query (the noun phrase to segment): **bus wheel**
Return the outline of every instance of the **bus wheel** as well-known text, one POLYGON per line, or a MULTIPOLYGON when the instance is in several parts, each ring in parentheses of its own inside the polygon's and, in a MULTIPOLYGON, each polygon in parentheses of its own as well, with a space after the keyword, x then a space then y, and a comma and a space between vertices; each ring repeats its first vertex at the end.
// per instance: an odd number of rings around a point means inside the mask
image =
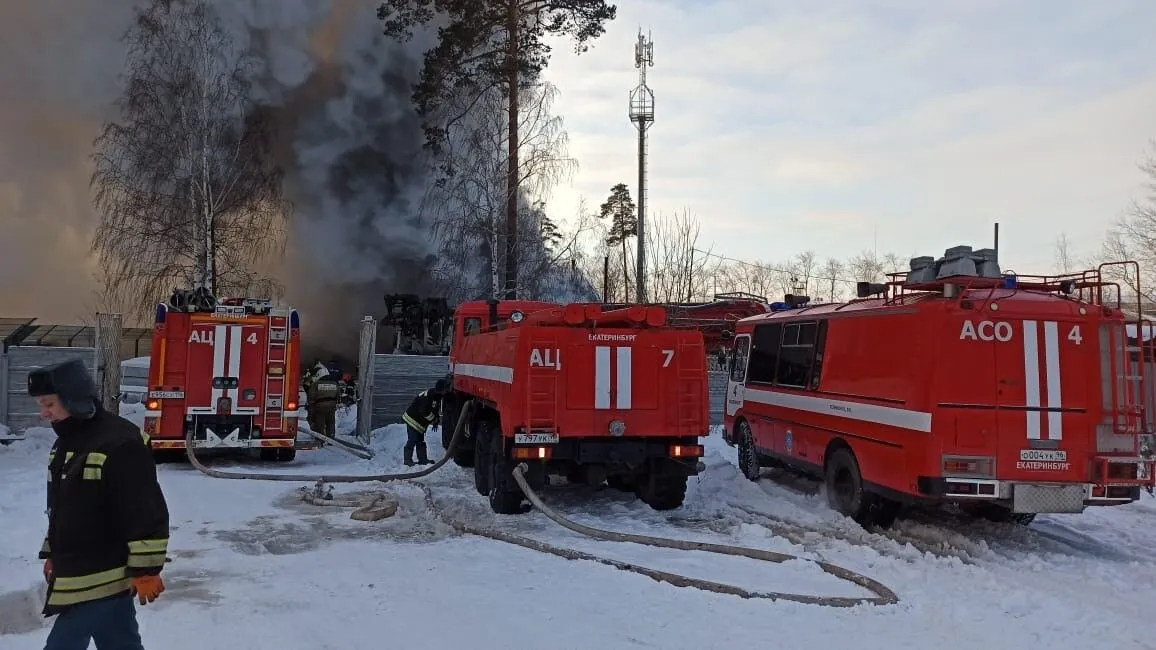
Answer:
POLYGON ((828 503, 833 509, 854 520, 866 529, 875 526, 886 528, 893 524, 899 512, 899 504, 865 491, 858 463, 852 451, 845 447, 838 447, 829 457, 826 467, 825 485, 828 503))
POLYGON ((761 468, 758 456, 753 440, 753 436, 748 422, 744 420, 737 425, 738 451, 738 461, 739 467, 745 477, 752 481, 758 481, 761 475, 761 468))

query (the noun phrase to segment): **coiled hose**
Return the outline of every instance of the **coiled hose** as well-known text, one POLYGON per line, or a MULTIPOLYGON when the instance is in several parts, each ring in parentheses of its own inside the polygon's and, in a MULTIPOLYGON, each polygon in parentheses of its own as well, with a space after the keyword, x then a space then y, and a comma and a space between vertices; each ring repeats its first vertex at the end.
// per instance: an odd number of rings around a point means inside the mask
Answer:
MULTIPOLYGON (((460 533, 475 535, 572 560, 588 560, 678 586, 748 598, 780 600, 834 607, 851 607, 864 604, 887 605, 898 603, 900 599, 892 590, 876 580, 832 563, 761 549, 614 532, 582 525, 565 518, 545 504, 524 478, 528 466, 522 462, 513 470, 513 477, 531 503, 552 521, 575 533, 604 541, 631 543, 660 548, 704 552, 776 563, 798 560, 812 562, 828 574, 866 589, 874 595, 863 597, 820 596, 782 592, 754 591, 732 585, 694 578, 556 546, 525 537, 451 518, 436 504, 432 490, 423 483, 416 483, 424 492, 426 505, 437 517, 460 533)), ((431 474, 449 461, 462 437, 465 423, 473 413, 476 404, 471 400, 465 404, 459 416, 452 438, 442 459, 422 470, 398 474, 344 475, 268 474, 245 472, 227 472, 207 467, 196 457, 191 432, 186 437, 186 454, 192 466, 208 476, 225 479, 281 481, 316 481, 318 485, 314 495, 305 492, 305 499, 312 503, 339 506, 358 506, 363 515, 355 519, 373 520, 372 510, 381 507, 382 496, 366 504, 317 498, 324 483, 387 482, 418 479, 431 474)), ((396 502, 387 502, 386 507, 396 509, 396 502)))

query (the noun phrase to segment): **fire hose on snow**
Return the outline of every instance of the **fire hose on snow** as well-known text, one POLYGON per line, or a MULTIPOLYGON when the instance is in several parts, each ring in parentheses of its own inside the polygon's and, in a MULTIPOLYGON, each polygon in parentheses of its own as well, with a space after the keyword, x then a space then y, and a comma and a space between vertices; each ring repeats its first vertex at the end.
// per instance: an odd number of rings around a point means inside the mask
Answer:
POLYGON ((366 447, 334 438, 310 429, 307 433, 311 436, 317 439, 330 444, 341 451, 365 460, 371 460, 374 456, 374 452, 370 449, 366 447))
POLYGON ((186 437, 186 456, 196 469, 212 478, 276 481, 317 481, 314 490, 303 489, 302 499, 315 505, 355 508, 352 518, 370 522, 396 513, 397 502, 380 494, 367 501, 334 500, 325 483, 344 483, 412 481, 424 492, 426 507, 441 520, 461 534, 471 534, 572 560, 587 560, 638 574, 677 586, 742 597, 789 601, 835 607, 851 607, 864 604, 888 605, 897 603, 900 599, 892 590, 875 580, 846 568, 828 562, 760 549, 615 532, 582 525, 565 518, 545 504, 525 479, 526 463, 518 464, 512 476, 531 503, 549 519, 572 532, 598 540, 631 543, 660 548, 704 552, 776 563, 798 560, 814 563, 825 573, 863 588, 875 595, 860 597, 820 596, 782 592, 754 591, 732 585, 694 578, 556 546, 518 535, 453 519, 436 505, 432 490, 423 483, 415 481, 436 471, 450 460, 463 435, 464 427, 476 404, 472 400, 463 407, 445 454, 439 461, 421 470, 406 473, 363 475, 311 475, 221 471, 206 466, 195 456, 192 431, 186 437))

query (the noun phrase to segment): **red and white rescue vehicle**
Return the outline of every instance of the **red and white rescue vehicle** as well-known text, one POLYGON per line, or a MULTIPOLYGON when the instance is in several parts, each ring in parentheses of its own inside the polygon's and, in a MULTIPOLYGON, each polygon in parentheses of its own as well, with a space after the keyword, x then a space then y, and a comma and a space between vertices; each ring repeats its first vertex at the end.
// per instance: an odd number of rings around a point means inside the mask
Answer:
MULTIPOLYGON (((981 517, 1027 523, 1038 513, 1082 512, 1086 506, 1124 504, 1138 499, 1140 488, 1153 486, 1153 458, 1139 444, 1151 416, 1144 411, 1149 387, 1134 349, 1129 349, 1120 302, 1109 297, 1119 290, 1097 270, 1054 277, 1027 277, 999 273, 990 252, 950 249, 947 263, 917 257, 908 273, 894 274, 887 284, 860 283, 860 299, 840 304, 810 305, 803 299, 738 323, 725 409, 725 439, 739 447, 740 465, 748 478, 757 479, 760 466, 783 466, 824 478, 831 506, 865 524, 890 525, 902 504, 923 501, 952 502, 981 517)), ((1128 261, 1129 272, 1138 277, 1136 264, 1128 261)))
POLYGON ((683 503, 688 476, 698 474, 703 448, 699 439, 709 433, 708 373, 702 332, 668 327, 665 308, 640 306, 604 311, 599 304, 562 305, 527 301, 475 301, 457 307, 451 353, 452 392, 443 399, 443 446, 447 446, 463 404, 470 399, 480 404, 465 428, 466 437, 456 450, 455 462, 473 467, 478 493, 487 495, 495 513, 521 512, 523 494, 510 475, 515 465, 525 461, 530 469, 526 477, 531 486, 542 487, 550 474, 593 485, 608 481, 612 486, 634 492, 654 509, 674 509, 683 503))
POLYGON ((154 451, 185 449, 187 432, 192 431, 195 448, 225 451, 258 449, 263 460, 292 461, 298 448, 305 448, 297 442, 300 320, 296 309, 273 307, 268 300, 225 299, 206 305, 190 306, 187 300, 176 299, 157 305, 146 400, 145 431, 151 438, 154 451))

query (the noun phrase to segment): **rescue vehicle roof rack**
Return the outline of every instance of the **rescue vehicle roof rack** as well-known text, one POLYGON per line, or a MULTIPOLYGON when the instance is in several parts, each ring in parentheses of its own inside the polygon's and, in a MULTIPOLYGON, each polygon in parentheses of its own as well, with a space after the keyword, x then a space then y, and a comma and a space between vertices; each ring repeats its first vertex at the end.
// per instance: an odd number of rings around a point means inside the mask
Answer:
POLYGON ((239 313, 263 315, 269 313, 273 308, 272 301, 267 299, 239 298, 217 298, 204 288, 195 289, 175 289, 169 299, 167 306, 175 311, 189 313, 213 313, 223 311, 227 311, 231 313, 239 313))
POLYGON ((766 303, 767 301, 766 297, 745 292, 727 292, 723 293, 718 293, 714 294, 714 301, 733 300, 745 300, 766 303))
POLYGON ((1092 269, 1055 275, 1022 275, 1011 271, 1001 272, 994 249, 973 249, 968 246, 956 246, 946 250, 942 258, 937 259, 927 256, 911 258, 909 270, 887 273, 888 281, 884 283, 859 282, 857 286, 858 299, 851 302, 883 298, 885 304, 900 304, 934 295, 962 299, 972 290, 987 290, 990 297, 998 290, 1027 291, 1057 294, 1058 296, 1099 306, 1121 308, 1122 296, 1120 284, 1104 279, 1104 269, 1108 267, 1128 267, 1120 274, 1134 278, 1138 277, 1138 264, 1133 261, 1109 262, 1092 269))

